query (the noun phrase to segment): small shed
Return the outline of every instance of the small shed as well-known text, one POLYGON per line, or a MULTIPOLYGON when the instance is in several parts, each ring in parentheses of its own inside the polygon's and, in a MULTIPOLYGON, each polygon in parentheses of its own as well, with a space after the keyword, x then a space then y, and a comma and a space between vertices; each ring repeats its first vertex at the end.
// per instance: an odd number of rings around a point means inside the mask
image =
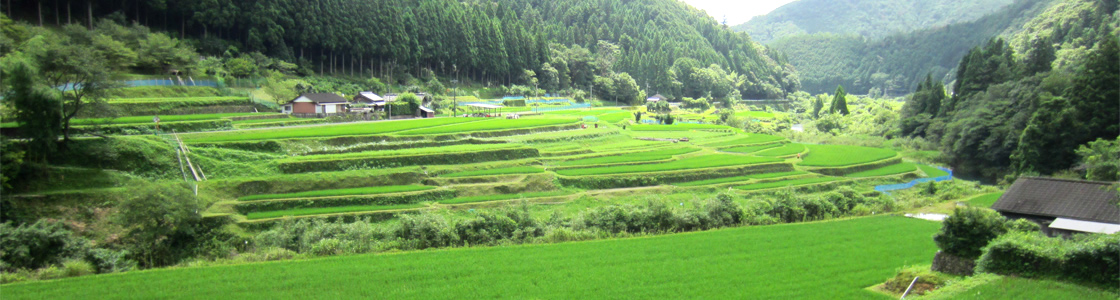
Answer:
POLYGON ((1040 225, 1042 232, 1050 236, 1068 236, 1074 233, 1103 233, 1108 234, 1120 231, 1120 205, 1116 204, 1118 199, 1116 191, 1111 187, 1115 182, 1106 182, 1036 177, 1021 177, 1009 188, 991 208, 1012 219, 1027 219, 1040 225))
POLYGON ((435 118, 435 111, 427 107, 421 106, 419 107, 420 111, 420 117, 423 118, 435 118))
POLYGON ((332 93, 307 93, 299 96, 283 105, 283 113, 292 114, 330 114, 343 113, 347 112, 349 105, 348 101, 342 97, 332 93))

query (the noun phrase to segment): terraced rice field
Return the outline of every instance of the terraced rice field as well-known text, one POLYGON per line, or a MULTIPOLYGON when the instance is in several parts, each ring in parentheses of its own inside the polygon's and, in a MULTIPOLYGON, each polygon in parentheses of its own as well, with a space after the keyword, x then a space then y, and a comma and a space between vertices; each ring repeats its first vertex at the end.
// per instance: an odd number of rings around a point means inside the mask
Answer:
POLYGON ((887 149, 857 146, 835 145, 824 145, 808 144, 806 146, 810 151, 799 164, 805 166, 831 167, 840 166, 848 166, 872 162, 891 158, 897 155, 895 151, 887 149))
POLYGON ((342 189, 320 190, 294 193, 254 195, 241 197, 237 200, 244 201, 282 199, 323 197, 360 195, 367 195, 418 191, 434 189, 436 187, 419 185, 401 185, 399 186, 382 186, 342 189))
POLYGON ((704 146, 716 148, 732 147, 772 143, 787 140, 784 138, 770 135, 760 134, 752 134, 745 134, 746 137, 735 138, 729 140, 706 144, 704 146))
POLYGON ((783 146, 783 144, 777 143, 769 144, 750 146, 742 146, 724 149, 720 150, 725 152, 746 153, 752 153, 764 150, 783 146))
POLYGON ((251 212, 245 215, 250 220, 268 219, 289 216, 296 216, 319 215, 358 212, 411 209, 425 207, 425 204, 400 204, 398 205, 375 205, 353 206, 345 206, 314 208, 306 208, 286 210, 257 212, 251 212))
POLYGON ((701 150, 697 148, 686 147, 684 148, 674 148, 650 151, 629 153, 620 155, 599 157, 557 162, 556 166, 578 166, 597 165, 623 163, 636 162, 643 162, 656 161, 670 159, 675 155, 685 154, 695 152, 701 150))
POLYGON ((477 176, 498 175, 521 174, 526 174, 541 173, 545 171, 539 167, 529 166, 519 166, 521 167, 500 168, 483 170, 458 172, 442 175, 440 177, 460 177, 477 176))
POLYGON ((439 201, 440 204, 459 204, 494 201, 511 200, 524 198, 526 199, 546 197, 564 196, 574 194, 572 191, 558 190, 560 191, 550 191, 526 193, 506 194, 489 195, 465 197, 459 197, 451 199, 439 201))
POLYGON ((279 139, 347 136, 356 135, 368 135, 383 134, 407 130, 453 124, 479 121, 479 119, 469 118, 434 118, 430 119, 417 119, 397 121, 367 122, 292 128, 251 130, 204 133, 186 134, 180 136, 183 140, 190 143, 248 141, 279 139))
POLYGON ((585 168, 558 170, 557 174, 568 176, 579 176, 613 174, 618 174, 652 172, 671 171, 708 168, 732 166, 749 165, 772 162, 777 162, 781 160, 770 158, 724 154, 713 154, 704 156, 692 157, 663 163, 649 164, 585 168))
POLYGON ((857 178, 862 177, 884 176, 900 174, 917 171, 918 166, 913 163, 900 163, 872 170, 864 171, 845 175, 845 177, 857 178))
POLYGON ((841 180, 840 178, 834 177, 813 177, 811 178, 806 178, 763 183, 744 185, 735 187, 735 189, 744 190, 757 190, 790 186, 796 186, 813 184, 831 182, 841 180))
POLYGON ((1003 195, 1003 192, 994 193, 986 194, 974 197, 966 201, 969 205, 973 206, 989 208, 1003 195))
POLYGON ((932 166, 918 164, 918 168, 921 170, 925 173, 930 177, 936 177, 947 176, 950 174, 949 173, 937 168, 932 166))
POLYGON ((410 156, 445 153, 465 153, 490 150, 496 150, 526 148, 525 146, 517 144, 483 144, 479 145, 469 144, 464 145, 458 145, 438 147, 413 148, 394 150, 355 152, 351 153, 311 155, 293 157, 280 160, 278 162, 317 161, 377 157, 410 156))
POLYGON ((778 147, 763 150, 753 153, 754 155, 770 157, 777 157, 790 156, 805 152, 806 148, 803 144, 792 143, 788 143, 778 147))
POLYGON ((706 124, 695 124, 679 123, 681 124, 663 125, 650 125, 640 124, 631 126, 629 130, 638 131, 677 131, 700 130, 737 130, 730 127, 722 125, 706 124))
POLYGON ((484 131, 529 128, 536 127, 556 125, 574 124, 579 121, 575 119, 490 119, 470 123, 432 127, 396 132, 400 135, 428 135, 443 134, 464 133, 484 131))
POLYGON ((167 103, 167 102, 216 104, 238 102, 246 102, 250 99, 246 97, 155 97, 153 98, 130 98, 110 99, 106 102, 110 104, 141 103, 167 103))
POLYGON ((785 177, 809 174, 808 172, 800 171, 792 171, 788 172, 766 173, 741 176, 720 178, 682 183, 673 184, 677 186, 698 186, 720 184, 725 183, 740 182, 755 179, 764 179, 785 177))
POLYGON ((107 299, 202 298, 270 299, 289 298, 387 298, 391 299, 518 298, 596 299, 605 298, 658 299, 682 297, 712 299, 891 299, 865 289, 892 277, 899 267, 930 261, 937 249, 930 237, 941 227, 939 223, 902 217, 884 216, 827 222, 751 227, 628 239, 486 248, 469 248, 376 255, 363 255, 211 267, 165 269, 4 285, 5 300, 38 299, 81 299, 93 295, 107 299))

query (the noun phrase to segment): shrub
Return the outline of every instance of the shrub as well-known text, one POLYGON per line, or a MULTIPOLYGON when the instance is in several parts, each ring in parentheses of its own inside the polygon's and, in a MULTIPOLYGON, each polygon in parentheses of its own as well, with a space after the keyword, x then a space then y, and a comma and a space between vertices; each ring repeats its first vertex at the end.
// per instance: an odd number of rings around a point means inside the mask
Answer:
POLYGON ((86 255, 85 260, 89 261, 95 269, 96 273, 112 273, 129 271, 136 268, 137 264, 136 262, 127 258, 130 253, 126 250, 117 251, 99 248, 89 251, 86 255))
POLYGON ((129 252, 133 254, 143 266, 150 267, 164 266, 177 263, 179 259, 190 255, 197 244, 195 239, 202 222, 199 212, 204 209, 196 196, 183 185, 142 184, 130 188, 134 194, 117 205, 118 212, 115 222, 124 227, 126 232, 123 239, 129 252))
POLYGON ((61 263, 68 258, 84 253, 88 245, 88 241, 82 238, 74 236, 62 223, 40 220, 32 224, 23 224, 17 227, 9 223, 0 224, 0 265, 6 269, 13 268, 35 269, 61 263))
POLYGON ((935 235, 934 239, 939 248, 946 252, 955 256, 970 259, 975 259, 981 256, 981 249, 993 239, 1007 232, 1006 220, 998 213, 992 210, 969 207, 965 208, 958 208, 954 210, 953 214, 944 220, 940 232, 935 235))
POLYGON ((410 249, 421 249, 452 246, 458 243, 460 239, 453 228, 444 217, 437 215, 425 213, 418 216, 406 215, 401 215, 399 227, 394 235, 405 240, 401 248, 410 249))
POLYGON ((977 271, 1033 278, 1052 278, 1081 283, 1090 283, 1108 287, 1120 286, 1120 235, 1088 234, 1071 239, 1049 238, 1037 233, 1014 232, 999 237, 986 247, 977 265, 977 271))
POLYGON ((85 261, 72 259, 62 262, 62 268, 66 277, 72 277, 88 275, 95 273, 95 269, 93 265, 85 261))

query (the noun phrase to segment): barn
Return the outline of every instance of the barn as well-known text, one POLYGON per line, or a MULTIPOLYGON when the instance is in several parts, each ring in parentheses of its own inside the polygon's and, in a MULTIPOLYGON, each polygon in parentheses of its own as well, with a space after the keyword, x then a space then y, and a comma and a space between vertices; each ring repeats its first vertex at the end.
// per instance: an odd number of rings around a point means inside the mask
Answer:
POLYGON ((1120 207, 1117 203, 1118 197, 1113 182, 1088 181, 1038 177, 1021 177, 1010 187, 991 208, 1012 219, 1027 219, 1040 225, 1042 232, 1050 236, 1069 236, 1075 233, 1101 233, 1108 234, 1120 232, 1120 207))
POLYGON ((292 114, 298 116, 310 116, 321 117, 333 114, 346 113, 349 108, 349 102, 344 98, 332 93, 307 93, 299 96, 283 105, 283 113, 292 114))

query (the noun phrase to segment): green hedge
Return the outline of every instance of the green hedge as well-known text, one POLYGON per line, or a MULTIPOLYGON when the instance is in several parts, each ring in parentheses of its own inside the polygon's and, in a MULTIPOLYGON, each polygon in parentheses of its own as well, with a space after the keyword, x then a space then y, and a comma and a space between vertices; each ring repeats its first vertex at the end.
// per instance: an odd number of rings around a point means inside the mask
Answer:
POLYGON ((244 178, 233 180, 215 180, 204 182, 203 185, 208 189, 235 198, 247 195, 268 194, 279 194, 321 190, 364 187, 373 186, 407 185, 420 183, 422 179, 426 177, 417 167, 374 172, 368 171, 340 172, 316 174, 298 174, 251 178, 244 178))
POLYGON ((233 206, 239 213, 244 214, 255 212, 290 210, 296 209, 348 206, 379 205, 391 205, 410 204, 428 201, 439 201, 453 198, 457 195, 456 191, 448 189, 439 189, 434 190, 387 195, 370 195, 329 197, 309 199, 289 200, 267 200, 235 203, 233 206))
POLYGON ((240 150, 262 152, 282 152, 283 150, 282 146, 277 140, 266 140, 268 141, 248 142, 234 142, 212 143, 206 143, 190 144, 190 147, 205 147, 222 148, 240 150))
MULTIPOLYGON (((232 129, 232 122, 227 119, 220 119, 218 120, 190 121, 159 123, 160 132, 187 132, 208 131, 232 129)), ((74 128, 86 133, 115 134, 152 134, 155 130, 155 123, 149 123, 147 124, 125 124, 113 125, 91 126, 75 126, 74 128)))
POLYGON ((539 150, 531 148, 512 148, 508 149, 480 150, 471 152, 451 153, 437 153, 414 155, 346 158, 331 160, 305 161, 297 161, 283 162, 278 165, 280 171, 286 173, 296 173, 330 171, 358 169, 373 169, 423 165, 461 164, 503 160, 511 160, 535 157, 539 157, 539 150))
POLYGON ((725 168, 697 169, 664 172, 628 174, 622 175, 587 176, 572 177, 558 176, 559 183, 564 186, 588 189, 604 189, 649 186, 682 182, 687 182, 764 173, 789 172, 794 170, 791 164, 785 163, 771 163, 725 168))
POLYGON ((405 102, 391 102, 388 104, 392 107, 386 109, 390 111, 393 116, 408 116, 415 115, 409 103, 405 102))
POLYGON ((1012 232, 1001 236, 992 241, 985 249, 977 264, 977 271, 1032 278, 1052 278, 1081 283, 1090 283, 1112 288, 1120 286, 1120 235, 1114 234, 1110 235, 1096 234, 1077 236, 1072 239, 1051 238, 1035 233, 1012 232))

